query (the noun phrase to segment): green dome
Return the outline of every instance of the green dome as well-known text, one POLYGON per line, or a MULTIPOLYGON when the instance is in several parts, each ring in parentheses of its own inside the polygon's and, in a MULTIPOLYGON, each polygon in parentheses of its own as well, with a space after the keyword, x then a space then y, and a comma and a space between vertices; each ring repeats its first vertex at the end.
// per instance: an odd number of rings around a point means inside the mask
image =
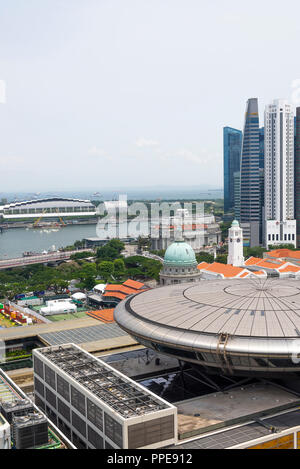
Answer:
POLYGON ((173 266, 196 266, 197 264, 194 251, 191 246, 183 241, 176 241, 170 245, 167 249, 164 258, 164 265, 173 266))

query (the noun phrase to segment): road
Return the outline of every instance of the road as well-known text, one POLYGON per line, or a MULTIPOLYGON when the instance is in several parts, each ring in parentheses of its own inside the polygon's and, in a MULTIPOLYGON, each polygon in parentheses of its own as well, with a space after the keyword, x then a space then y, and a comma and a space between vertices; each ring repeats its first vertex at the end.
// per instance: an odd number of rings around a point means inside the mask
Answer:
POLYGON ((35 264, 45 263, 61 261, 70 259, 71 255, 83 252, 89 252, 93 253, 93 249, 83 249, 81 250, 70 251, 62 252, 57 252, 37 255, 35 256, 17 258, 4 260, 0 260, 0 270, 9 268, 18 267, 35 264))

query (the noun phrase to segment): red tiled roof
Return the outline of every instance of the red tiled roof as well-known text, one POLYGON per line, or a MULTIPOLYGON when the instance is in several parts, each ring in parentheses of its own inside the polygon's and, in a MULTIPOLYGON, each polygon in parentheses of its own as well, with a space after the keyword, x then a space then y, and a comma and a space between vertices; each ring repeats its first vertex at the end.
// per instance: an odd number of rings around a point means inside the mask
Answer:
POLYGON ((238 267, 233 266, 230 264, 224 264, 216 262, 210 264, 203 262, 196 267, 200 270, 205 270, 216 273, 223 274, 225 278, 229 278, 238 276, 245 269, 238 267), (202 264, 207 264, 205 265, 202 264))
POLYGON ((281 273, 282 272, 298 272, 300 271, 300 267, 298 266, 293 265, 289 265, 283 268, 284 269, 279 269, 281 273))
POLYGON ((128 296, 124 293, 116 292, 110 291, 112 292, 106 292, 101 296, 108 297, 117 298, 122 300, 126 298, 128 296))
POLYGON ((278 250, 274 250, 267 253, 267 256, 269 256, 277 258, 289 258, 300 259, 300 250, 294 251, 295 250, 285 249, 276 249, 278 250))
POLYGON ((139 290, 145 288, 145 285, 143 283, 129 279, 122 284, 126 287, 129 287, 135 289, 135 290, 139 290))
POLYGON ((106 309, 94 311, 90 311, 86 313, 86 314, 95 319, 97 319, 105 323, 110 323, 114 322, 114 316, 113 318, 114 310, 115 309, 113 309, 109 308, 111 309, 106 309))
POLYGON ((246 266, 255 265, 259 263, 259 262, 263 260, 263 259, 255 257, 251 256, 253 257, 248 258, 245 262, 245 264, 246 266))

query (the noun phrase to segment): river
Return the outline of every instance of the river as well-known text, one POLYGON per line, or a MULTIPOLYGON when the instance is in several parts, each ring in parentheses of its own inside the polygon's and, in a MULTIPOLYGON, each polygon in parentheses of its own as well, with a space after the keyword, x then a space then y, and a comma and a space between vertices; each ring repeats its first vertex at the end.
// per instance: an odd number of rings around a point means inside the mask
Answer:
POLYGON ((64 247, 68 245, 72 245, 76 240, 82 240, 83 238, 96 237, 96 225, 81 225, 73 226, 67 226, 57 230, 46 229, 25 229, 21 228, 4 230, 2 234, 0 234, 0 259, 4 259, 18 257, 22 256, 23 252, 28 251, 40 252, 51 249, 53 245, 57 248, 64 247))

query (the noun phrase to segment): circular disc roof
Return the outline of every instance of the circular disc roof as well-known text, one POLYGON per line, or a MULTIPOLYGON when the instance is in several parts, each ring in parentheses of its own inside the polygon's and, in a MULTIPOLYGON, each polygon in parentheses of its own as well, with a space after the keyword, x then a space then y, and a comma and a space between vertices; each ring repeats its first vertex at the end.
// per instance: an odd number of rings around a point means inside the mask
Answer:
POLYGON ((300 283, 296 280, 288 279, 244 280, 231 280, 203 281, 195 285, 184 284, 168 286, 147 291, 135 296, 122 305, 129 315, 121 314, 118 307, 116 313, 116 320, 121 326, 126 316, 128 320, 132 316, 144 323, 150 323, 171 329, 175 329, 188 332, 215 335, 225 333, 235 336, 277 338, 300 338, 300 283))
POLYGON ((170 245, 167 249, 164 258, 164 265, 173 266, 194 266, 198 264, 196 260, 194 251, 190 245, 183 241, 176 241, 170 245))

